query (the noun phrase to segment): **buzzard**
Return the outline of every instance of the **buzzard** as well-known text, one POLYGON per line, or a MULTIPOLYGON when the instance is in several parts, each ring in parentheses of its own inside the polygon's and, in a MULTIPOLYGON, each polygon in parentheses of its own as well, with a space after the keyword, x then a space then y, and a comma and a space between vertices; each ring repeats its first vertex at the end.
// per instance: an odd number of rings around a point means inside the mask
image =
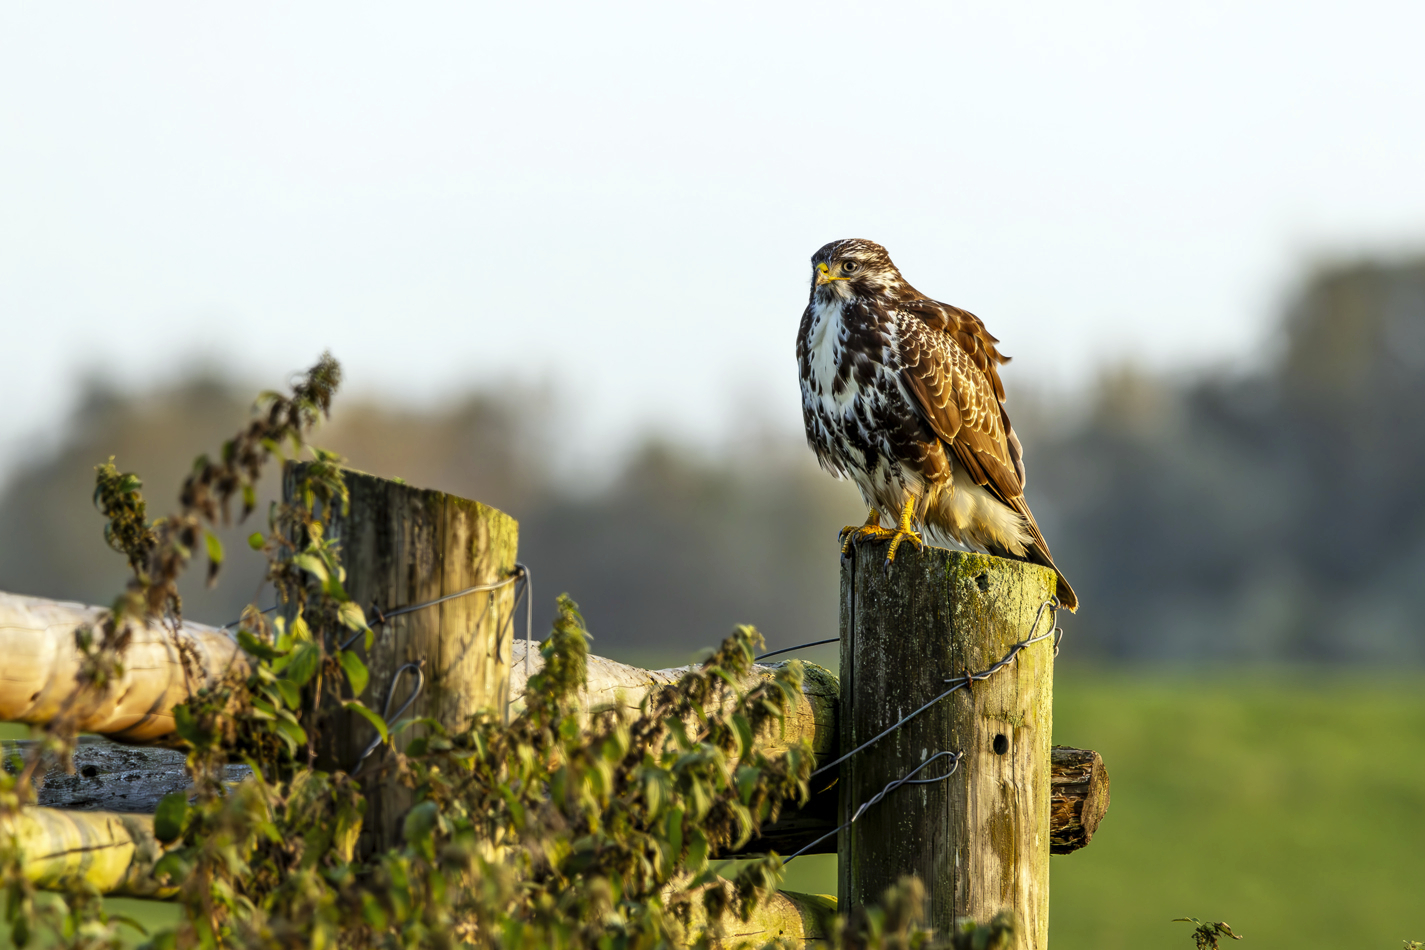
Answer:
POLYGON ((1077 597, 1056 564, 1023 495, 1025 472, 1022 448, 1004 408, 1005 392, 996 367, 1006 361, 978 316, 928 298, 907 283, 882 246, 864 239, 830 242, 814 254, 810 299, 800 323, 797 347, 805 426, 809 443, 822 466, 837 477, 853 479, 871 511, 864 525, 843 528, 843 554, 858 540, 891 538, 886 564, 888 571, 902 542, 923 543, 916 524, 936 543, 958 542, 965 546, 1050 567, 1058 576, 1058 597, 1063 607, 1077 609, 1077 597), (882 527, 883 514, 899 520, 894 528, 882 527))

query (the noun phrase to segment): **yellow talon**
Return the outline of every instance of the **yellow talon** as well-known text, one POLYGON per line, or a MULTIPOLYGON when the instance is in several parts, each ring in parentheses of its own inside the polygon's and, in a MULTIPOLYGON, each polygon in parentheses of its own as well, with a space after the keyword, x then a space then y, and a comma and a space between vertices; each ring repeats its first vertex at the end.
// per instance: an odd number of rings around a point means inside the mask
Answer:
POLYGON ((882 529, 887 535, 891 536, 891 542, 888 552, 885 566, 887 570, 895 558, 899 546, 906 540, 912 540, 918 548, 924 548, 924 543, 919 534, 911 529, 915 502, 913 498, 907 501, 903 509, 898 527, 893 531, 882 529))
POLYGON ((844 527, 838 536, 843 542, 840 554, 847 555, 853 543, 862 540, 878 540, 893 536, 894 532, 880 525, 880 512, 873 507, 869 512, 867 520, 860 526, 853 525, 844 527))

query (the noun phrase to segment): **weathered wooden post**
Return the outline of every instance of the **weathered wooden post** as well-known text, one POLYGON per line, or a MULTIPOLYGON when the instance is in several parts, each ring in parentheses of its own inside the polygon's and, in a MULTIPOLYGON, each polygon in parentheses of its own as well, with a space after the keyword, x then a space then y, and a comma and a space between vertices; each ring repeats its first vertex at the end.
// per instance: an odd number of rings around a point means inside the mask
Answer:
MULTIPOLYGON (((953 693, 840 765, 840 809, 843 822, 886 786, 942 751, 964 753, 953 776, 942 782, 902 785, 838 836, 840 908, 872 904, 903 875, 918 875, 926 886, 929 924, 947 935, 958 917, 972 917, 984 923, 1004 908, 1014 909, 1023 924, 1021 947, 1039 950, 1047 946, 1053 643, 1050 637, 1020 651, 1016 660, 984 680, 953 693)), ((886 544, 862 545, 841 569, 841 745, 843 754, 867 742, 954 685, 955 678, 989 669, 1018 643, 1050 630, 1052 613, 1046 609, 1032 632, 1036 615, 1055 590, 1055 573, 1045 568, 989 556, 929 548, 919 552, 903 546, 888 576, 883 572, 886 544)), ((952 759, 946 756, 915 777, 922 780, 944 775, 952 759)))
MULTIPOLYGON (((380 620, 380 616, 479 586, 513 579, 517 544, 517 522, 505 513, 477 502, 345 469, 343 473, 350 495, 349 514, 333 513, 332 534, 339 542, 347 592, 364 610, 377 635, 370 651, 363 655, 371 676, 362 701, 393 720, 421 680, 424 684, 402 717, 429 716, 456 731, 480 708, 505 709, 509 698, 509 674, 513 632, 514 585, 509 583, 380 620)), ((319 748, 318 768, 352 771, 360 764, 367 804, 360 847, 364 853, 378 853, 400 842, 403 815, 412 804, 411 792, 378 772, 386 750, 378 748, 364 764, 360 758, 376 734, 370 725, 353 713, 337 713, 319 748)), ((284 498, 292 498, 299 470, 290 464, 284 474, 284 498)), ((418 729, 405 733, 401 742, 423 733, 418 729)))

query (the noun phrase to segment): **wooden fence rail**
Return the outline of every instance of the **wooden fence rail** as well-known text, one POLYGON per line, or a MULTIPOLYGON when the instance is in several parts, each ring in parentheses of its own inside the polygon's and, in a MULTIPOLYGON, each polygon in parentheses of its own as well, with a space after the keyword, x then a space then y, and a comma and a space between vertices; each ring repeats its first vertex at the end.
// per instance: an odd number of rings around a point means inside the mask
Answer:
MULTIPOLYGON (((770 753, 807 739, 819 763, 808 805, 790 810, 738 853, 793 853, 823 838, 811 851, 840 853, 842 907, 872 900, 901 874, 918 873, 928 886, 933 924, 943 932, 962 914, 984 919, 1013 906, 1024 922, 1027 947, 1045 945, 1048 853, 1070 853, 1088 844, 1109 804, 1108 775, 1097 752, 1049 747, 1053 643, 1039 640, 996 677, 906 717, 956 677, 986 667, 1039 627, 1036 610, 1053 592, 1053 573, 1001 559, 935 550, 903 551, 890 575, 881 573, 879 551, 871 546, 842 567, 842 677, 807 663, 802 698, 782 729, 763 740, 770 753), (900 790, 834 835, 878 791, 939 750, 953 755, 957 771, 947 781, 900 790)), ((386 619, 366 660, 372 675, 366 702, 377 709, 411 700, 407 715, 427 715, 455 729, 477 708, 517 708, 540 658, 512 635, 513 577, 517 524, 485 505, 349 471, 350 513, 336 519, 348 589, 375 623, 396 606, 437 601, 431 608, 386 619), (478 596, 449 596, 483 584, 493 586, 478 596)), ((26 872, 41 887, 64 887, 82 878, 106 893, 167 897, 149 873, 162 848, 153 840, 150 814, 160 797, 188 785, 174 730, 173 709, 201 686, 248 662, 226 631, 187 622, 175 633, 155 624, 136 631, 122 680, 82 710, 80 728, 128 745, 87 737, 74 755, 76 773, 44 776, 37 806, 7 820, 31 856, 26 872)), ((75 629, 98 619, 100 608, 0 593, 0 720, 43 725, 76 687, 75 629)), ((381 751, 362 761, 372 730, 353 720, 322 741, 318 765, 330 769, 363 769, 370 802, 362 846, 369 852, 396 845, 407 792, 381 777, 381 751)), ((590 656, 584 707, 636 709, 649 690, 675 681, 684 669, 645 670, 590 656)), ((832 904, 802 895, 782 895, 740 932, 813 939, 832 904)), ((744 687, 776 673, 772 665, 755 667, 744 687)))
MULTIPOLYGON (((55 809, 151 814, 163 796, 189 786, 183 751, 161 745, 119 744, 99 736, 83 736, 73 756, 73 774, 54 767, 43 779, 38 790, 39 805, 55 809)), ((1052 851, 1066 855, 1086 845, 1109 807, 1109 776, 1097 752, 1055 747, 1051 762, 1053 808, 1051 817, 1052 851)), ((811 742, 819 761, 829 761, 838 745, 839 681, 827 669, 807 663, 803 700, 788 719, 785 734, 773 733, 767 745, 775 750, 804 738, 811 742)), ((771 851, 791 855, 838 826, 836 787, 828 780, 813 787, 824 790, 803 808, 791 809, 735 854, 750 855, 771 851)), ((685 669, 644 670, 591 654, 585 708, 617 706, 633 712, 649 689, 675 681, 685 669)), ((513 644, 510 689, 517 704, 526 684, 523 640, 513 644)), ((833 837, 808 853, 836 853, 836 841, 833 837)), ((238 781, 248 772, 244 765, 229 765, 229 780, 238 781)), ((754 677, 772 677, 777 665, 756 667, 754 677)), ((540 671, 543 661, 535 651, 528 666, 531 673, 540 671)), ((5 743, 7 749, 24 751, 28 741, 5 743)))
MULTIPOLYGON (((246 658, 229 634, 209 626, 185 621, 175 633, 159 623, 137 626, 125 657, 124 672, 103 695, 91 698, 80 712, 77 729, 127 742, 176 744, 172 709, 235 665, 246 666, 246 658), (181 656, 186 653, 190 659, 187 669, 181 656)), ((44 725, 50 722, 75 690, 80 658, 75 639, 76 628, 94 624, 103 612, 101 608, 0 592, 0 721, 44 725)))

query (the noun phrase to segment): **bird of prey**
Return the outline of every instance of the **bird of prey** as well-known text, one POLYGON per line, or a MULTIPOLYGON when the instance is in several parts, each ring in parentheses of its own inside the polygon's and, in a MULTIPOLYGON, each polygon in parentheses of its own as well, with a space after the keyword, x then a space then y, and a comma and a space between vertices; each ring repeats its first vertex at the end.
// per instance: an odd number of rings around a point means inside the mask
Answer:
POLYGON ((806 438, 822 466, 837 477, 853 479, 870 510, 865 524, 843 528, 843 554, 859 540, 891 538, 885 567, 889 569, 902 542, 923 543, 917 523, 934 543, 954 542, 992 554, 1048 566, 1058 574, 1057 596, 1063 607, 1077 609, 1077 597, 1056 564, 1023 495, 1025 476, 1022 447, 1010 424, 997 365, 1007 362, 978 316, 926 297, 907 283, 882 246, 868 240, 850 239, 828 243, 813 255, 810 299, 802 317, 797 344, 806 438), (883 527, 882 516, 888 516, 897 526, 883 527))

